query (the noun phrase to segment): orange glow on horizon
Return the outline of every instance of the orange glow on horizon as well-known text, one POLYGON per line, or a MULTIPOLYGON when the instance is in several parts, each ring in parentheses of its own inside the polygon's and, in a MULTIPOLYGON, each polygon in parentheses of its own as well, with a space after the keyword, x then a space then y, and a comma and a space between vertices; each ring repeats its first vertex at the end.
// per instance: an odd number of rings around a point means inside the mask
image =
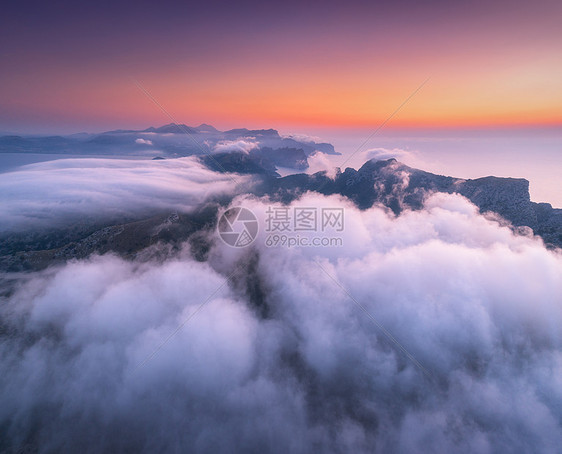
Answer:
MULTIPOLYGON (((540 5, 527 2, 486 3, 440 2, 428 5, 412 2, 408 9, 392 2, 386 5, 375 3, 330 5, 286 5, 262 4, 259 9, 249 5, 227 4, 217 10, 203 3, 159 9, 161 20, 154 10, 116 8, 116 16, 128 19, 108 22, 105 8, 88 8, 70 19, 47 3, 43 12, 50 20, 36 22, 21 11, 6 34, 15 37, 8 52, 0 53, 0 130, 23 127, 32 130, 37 126, 59 129, 118 128, 141 124, 159 124, 171 122, 132 82, 137 79, 177 121, 190 124, 209 123, 222 127, 301 126, 371 127, 383 123, 426 78, 431 80, 391 119, 386 127, 499 127, 525 125, 548 126, 562 125, 562 37, 559 20, 562 9, 561 2, 547 1, 540 5), (90 16, 98 11, 101 26, 90 16)), ((19 11, 18 2, 9 5, 19 11)))
POLYGON ((308 35, 305 43, 289 36, 283 46, 271 44, 261 53, 260 43, 249 49, 242 48, 233 55, 203 55, 196 63, 185 57, 160 56, 168 63, 163 67, 137 57, 128 61, 116 56, 102 63, 88 61, 83 65, 56 66, 44 55, 35 55, 29 60, 42 69, 36 72, 17 60, 6 66, 6 76, 1 84, 3 109, 15 123, 81 129, 127 127, 134 124, 155 125, 170 123, 170 119, 135 86, 133 79, 137 79, 178 122, 190 124, 209 123, 221 127, 375 127, 386 121, 426 78, 431 79, 393 117, 385 127, 418 128, 562 126, 562 63, 556 42, 545 41, 543 47, 506 46, 492 28, 484 35, 451 35, 452 43, 446 42, 426 31, 424 52, 419 52, 419 45, 412 35, 397 36, 390 47, 379 46, 380 38, 367 32, 354 38, 308 35))

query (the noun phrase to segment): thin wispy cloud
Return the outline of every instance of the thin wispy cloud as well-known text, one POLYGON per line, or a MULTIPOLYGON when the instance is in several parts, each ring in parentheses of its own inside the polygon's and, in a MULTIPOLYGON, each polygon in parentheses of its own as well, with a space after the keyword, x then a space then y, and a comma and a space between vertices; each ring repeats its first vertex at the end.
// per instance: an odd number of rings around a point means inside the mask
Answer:
MULTIPOLYGON (((91 220, 115 219, 140 216, 155 212, 179 210, 187 212, 211 196, 232 191, 235 185, 229 176, 213 172, 206 168, 195 159, 189 157, 171 160, 93 159, 64 159, 25 166, 12 172, 2 174, 0 181, 0 232, 31 230, 41 227, 63 227, 72 222, 91 220)), ((240 182, 247 181, 242 177, 237 177, 240 182)))

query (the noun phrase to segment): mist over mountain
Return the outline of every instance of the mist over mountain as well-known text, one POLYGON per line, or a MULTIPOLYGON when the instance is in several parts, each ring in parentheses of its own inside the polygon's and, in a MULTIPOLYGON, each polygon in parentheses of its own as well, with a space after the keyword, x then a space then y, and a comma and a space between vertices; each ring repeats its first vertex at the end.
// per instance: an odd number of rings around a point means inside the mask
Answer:
POLYGON ((516 227, 528 227, 543 238, 546 243, 558 247, 562 246, 562 209, 554 209, 549 203, 535 203, 530 200, 528 180, 523 179, 491 177, 486 177, 475 179, 464 179, 438 175, 412 168, 391 158, 387 160, 369 160, 358 170, 347 168, 343 173, 338 168, 334 179, 327 176, 325 172, 319 172, 312 175, 302 174, 288 176, 280 179, 268 180, 256 191, 260 194, 267 194, 278 200, 291 201, 308 191, 319 192, 326 195, 339 194, 347 197, 363 210, 378 203, 390 208, 396 216, 406 209, 422 209, 428 195, 436 192, 457 193, 467 198, 479 208, 482 213, 496 213, 516 227))
POLYGON ((425 1, 93 1, 2 1, 0 16, 0 454, 562 454, 562 138, 562 0, 425 1))
POLYGON ((38 137, 34 136, 25 137, 12 135, 0 137, 0 153, 47 153, 83 155, 147 156, 173 158, 220 152, 236 146, 239 142, 244 142, 248 149, 254 149, 252 158, 273 167, 279 166, 301 170, 308 168, 307 157, 317 152, 329 154, 338 154, 332 145, 327 143, 318 143, 308 140, 296 140, 290 137, 282 137, 275 129, 259 130, 251 130, 244 128, 223 131, 219 131, 212 126, 205 124, 195 127, 179 124, 171 123, 160 127, 150 127, 143 130, 113 130, 98 134, 83 134, 64 136, 38 137))
MULTIPOLYGON (((118 131, 66 140, 112 151, 120 143, 133 150, 146 148, 155 160, 87 158, 58 160, 28 165, 0 175, 0 451, 61 452, 323 452, 334 453, 355 452, 556 452, 562 441, 561 349, 562 297, 562 210, 531 201, 527 179, 488 177, 470 180, 428 173, 391 159, 369 160, 360 167, 280 177, 277 169, 288 162, 302 170, 313 152, 330 153, 330 146, 281 137, 275 130, 219 132, 205 124, 197 128, 169 125, 142 131, 118 131), (341 210, 345 221, 336 233, 340 246, 271 247, 266 221, 272 211, 304 209, 341 210), (235 249, 222 241, 216 227, 221 214, 232 207, 246 207, 260 223, 257 235, 249 246, 235 249), (175 152, 194 146, 189 136, 210 136, 206 150, 173 159, 175 152)), ((299 232, 300 238, 313 239, 317 232, 299 232)), ((43 150, 56 145, 49 138, 43 150)))

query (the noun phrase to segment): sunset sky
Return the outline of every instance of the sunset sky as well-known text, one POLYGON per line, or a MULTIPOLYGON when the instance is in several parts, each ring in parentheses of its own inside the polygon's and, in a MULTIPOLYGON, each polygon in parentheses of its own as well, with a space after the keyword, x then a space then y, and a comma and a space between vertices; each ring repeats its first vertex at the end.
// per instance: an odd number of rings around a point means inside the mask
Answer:
POLYGON ((432 2, 407 1, 330 3, 309 1, 259 2, 98 2, 85 5, 80 2, 11 2, 3 5, 0 21, 0 131, 36 132, 94 131, 117 127, 140 127, 171 122, 133 83, 137 79, 177 120, 189 124, 210 123, 222 129, 234 127, 371 127, 382 122, 429 77, 427 82, 393 119, 391 127, 485 127, 535 125, 562 125, 562 1, 432 2))

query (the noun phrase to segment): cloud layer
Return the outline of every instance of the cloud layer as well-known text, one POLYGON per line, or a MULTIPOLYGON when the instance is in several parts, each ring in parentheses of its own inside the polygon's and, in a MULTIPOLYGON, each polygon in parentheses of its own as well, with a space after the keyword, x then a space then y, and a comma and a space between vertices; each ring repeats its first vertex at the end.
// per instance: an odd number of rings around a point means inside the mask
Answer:
MULTIPOLYGON (((460 196, 438 194, 429 199, 426 211, 406 212, 397 218, 377 206, 361 213, 342 198, 307 194, 293 205, 345 208, 344 248, 267 248, 264 228, 250 249, 231 249, 210 233, 214 245, 206 263, 195 262, 187 252, 162 262, 135 263, 108 256, 73 262, 63 267, 21 277, 14 293, 1 304, 3 333, 0 345, 0 425, 4 449, 30 444, 46 452, 106 451, 165 452, 555 452, 562 442, 561 413, 562 340, 559 327, 562 322, 562 258, 535 238, 514 236, 509 229, 479 215, 476 208, 460 196), (383 326, 427 372, 427 377, 377 325, 383 326)), ((248 207, 262 220, 270 203, 242 196, 232 203, 248 207)))
MULTIPOLYGON (((0 232, 34 229, 40 227, 63 227, 68 223, 93 219, 135 217, 159 210, 173 210, 188 211, 212 195, 230 192, 235 185, 231 177, 210 171, 193 158, 181 158, 172 160, 64 159, 25 166, 12 172, 3 173, 0 182, 0 232)), ((236 176, 236 181, 243 182, 243 177, 236 176)))
POLYGON ((414 151, 406 150, 398 148, 389 149, 380 147, 378 148, 373 148, 365 151, 361 153, 363 162, 367 160, 375 159, 376 160, 386 160, 392 158, 394 158, 401 162, 411 165, 413 165, 417 162, 419 162, 418 154, 414 151))

